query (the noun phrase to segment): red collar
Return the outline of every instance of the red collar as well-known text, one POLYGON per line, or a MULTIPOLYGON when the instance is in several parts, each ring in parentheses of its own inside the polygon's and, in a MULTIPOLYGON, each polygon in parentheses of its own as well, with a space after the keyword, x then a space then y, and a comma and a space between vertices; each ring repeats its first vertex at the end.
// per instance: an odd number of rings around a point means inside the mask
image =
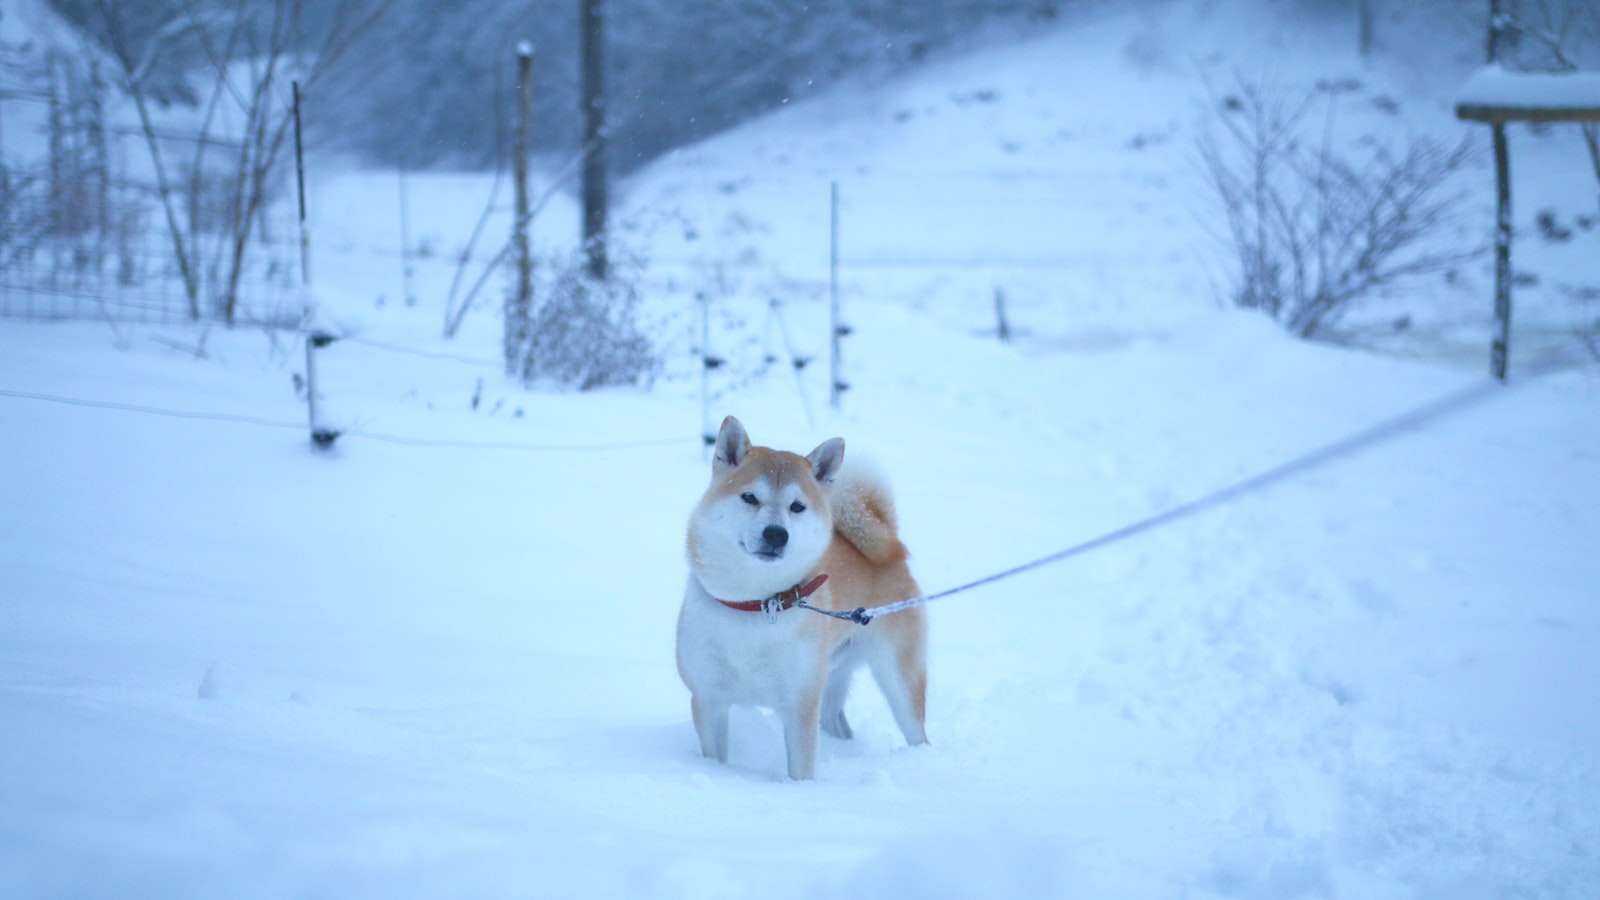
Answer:
POLYGON ((764 600, 738 601, 731 601, 715 598, 721 604, 731 609, 750 612, 767 611, 772 615, 779 611, 788 610, 817 591, 828 580, 828 575, 820 574, 809 582, 778 593, 764 600))

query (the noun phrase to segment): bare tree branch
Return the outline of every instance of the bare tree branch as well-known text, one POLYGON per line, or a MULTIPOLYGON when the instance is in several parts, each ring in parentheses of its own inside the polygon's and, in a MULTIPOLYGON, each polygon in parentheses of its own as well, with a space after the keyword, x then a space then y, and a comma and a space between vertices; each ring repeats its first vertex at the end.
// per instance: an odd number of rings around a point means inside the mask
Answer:
POLYGON ((1355 161, 1333 144, 1333 110, 1325 115, 1321 147, 1311 150, 1302 137, 1302 126, 1312 104, 1320 98, 1331 106, 1349 89, 1340 85, 1320 85, 1301 99, 1287 99, 1279 92, 1261 89, 1242 80, 1217 107, 1218 122, 1201 131, 1198 147, 1208 180, 1216 191, 1237 265, 1234 299, 1239 306, 1260 309, 1302 337, 1314 337, 1340 316, 1353 301, 1405 279, 1455 265, 1481 253, 1481 249, 1438 249, 1430 239, 1454 219, 1463 197, 1441 192, 1441 186, 1468 161, 1469 144, 1447 149, 1424 139, 1412 140, 1399 157, 1378 145, 1355 161), (1227 146, 1218 141, 1219 132, 1229 137, 1227 146))

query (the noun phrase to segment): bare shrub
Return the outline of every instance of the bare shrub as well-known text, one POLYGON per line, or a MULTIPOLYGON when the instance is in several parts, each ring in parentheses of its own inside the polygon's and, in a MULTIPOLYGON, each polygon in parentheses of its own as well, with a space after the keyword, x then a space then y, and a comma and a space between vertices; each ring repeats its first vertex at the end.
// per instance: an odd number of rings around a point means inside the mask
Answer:
POLYGON ((1468 142, 1449 147, 1425 138, 1411 138, 1398 149, 1369 137, 1349 151, 1336 145, 1332 136, 1340 96, 1361 89, 1354 81, 1323 82, 1301 96, 1240 81, 1216 103, 1216 119, 1199 134, 1199 152, 1205 175, 1221 207, 1226 228, 1223 238, 1234 254, 1233 302, 1242 307, 1261 310, 1301 337, 1317 337, 1357 300, 1415 276, 1448 269, 1483 253, 1481 246, 1464 249, 1436 238, 1459 217, 1464 195, 1447 190, 1449 179, 1470 159, 1468 142), (1320 141, 1307 140, 1312 114, 1320 110, 1324 116, 1320 141))
POLYGON ((543 292, 544 298, 525 327, 507 335, 508 362, 525 383, 547 382, 584 391, 606 387, 650 384, 662 365, 651 340, 641 331, 637 316, 640 267, 636 260, 615 260, 609 279, 597 280, 589 276, 585 255, 576 252, 555 266, 553 281, 543 292))
POLYGON ((171 247, 193 319, 215 314, 231 325, 239 314, 240 288, 252 254, 264 240, 260 230, 273 200, 294 119, 288 88, 290 82, 313 91, 358 35, 382 13, 389 0, 342 0, 316 5, 323 27, 306 28, 307 0, 261 0, 249 3, 190 0, 147 0, 136 4, 107 0, 84 0, 67 4, 81 26, 101 44, 115 63, 119 85, 133 104, 148 155, 171 247), (158 126, 151 108, 172 99, 187 101, 202 111, 198 132, 188 137, 181 162, 167 132, 158 126), (192 74, 171 62, 175 58, 191 60, 200 68, 192 74), (205 287, 216 293, 209 310, 201 295, 205 287))

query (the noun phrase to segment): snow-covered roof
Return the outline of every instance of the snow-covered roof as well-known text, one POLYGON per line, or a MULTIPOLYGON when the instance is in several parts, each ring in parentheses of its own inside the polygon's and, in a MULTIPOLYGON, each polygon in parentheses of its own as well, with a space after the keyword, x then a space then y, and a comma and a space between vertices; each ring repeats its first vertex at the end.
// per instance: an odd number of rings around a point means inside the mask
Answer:
POLYGON ((1600 120, 1600 72, 1544 73, 1509 72, 1498 65, 1490 65, 1473 72, 1458 93, 1456 113, 1459 118, 1477 121, 1500 122, 1515 120, 1534 121, 1583 121, 1600 120))

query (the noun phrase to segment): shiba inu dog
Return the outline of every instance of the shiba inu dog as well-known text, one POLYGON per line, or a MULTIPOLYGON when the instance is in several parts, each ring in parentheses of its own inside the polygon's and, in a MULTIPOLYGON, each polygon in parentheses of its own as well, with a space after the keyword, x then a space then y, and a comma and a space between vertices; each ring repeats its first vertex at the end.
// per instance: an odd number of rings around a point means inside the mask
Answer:
POLYGON ((853 736, 843 710, 852 674, 864 663, 872 673, 909 745, 925 744, 926 615, 922 606, 904 610, 860 625, 794 607, 799 600, 829 610, 868 609, 921 594, 907 566, 907 551, 898 537, 892 498, 882 478, 863 464, 844 465, 844 441, 828 439, 806 456, 752 445, 742 423, 730 416, 723 422, 714 447, 711 484, 688 519, 687 550, 690 572, 677 626, 677 660, 681 678, 690 691, 693 719, 704 756, 727 762, 729 710, 734 705, 770 708, 783 723, 790 779, 813 779, 820 729, 842 740, 853 736))

